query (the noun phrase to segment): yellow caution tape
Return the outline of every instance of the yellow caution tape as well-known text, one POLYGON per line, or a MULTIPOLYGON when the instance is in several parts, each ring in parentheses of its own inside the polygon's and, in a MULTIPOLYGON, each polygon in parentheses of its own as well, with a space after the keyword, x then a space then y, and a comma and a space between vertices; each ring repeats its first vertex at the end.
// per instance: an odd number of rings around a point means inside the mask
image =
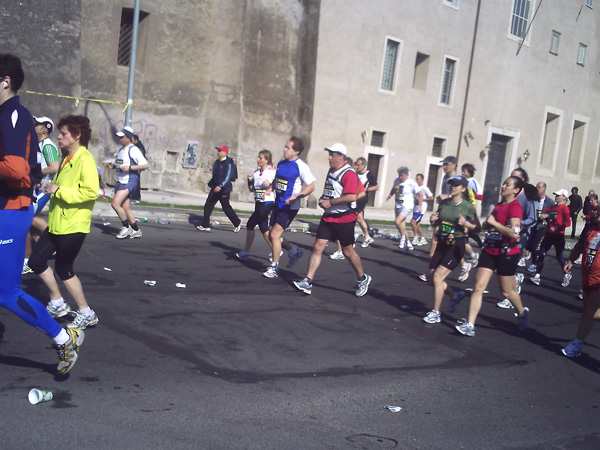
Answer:
POLYGON ((121 104, 125 105, 123 112, 125 112, 129 106, 133 106, 133 101, 123 102, 116 101, 87 98, 71 96, 63 95, 59 94, 43 93, 33 91, 29 91, 25 90, 20 92, 27 94, 40 95, 60 98, 69 99, 75 100, 75 107, 78 107, 80 101, 88 101, 101 103, 114 104, 121 104))

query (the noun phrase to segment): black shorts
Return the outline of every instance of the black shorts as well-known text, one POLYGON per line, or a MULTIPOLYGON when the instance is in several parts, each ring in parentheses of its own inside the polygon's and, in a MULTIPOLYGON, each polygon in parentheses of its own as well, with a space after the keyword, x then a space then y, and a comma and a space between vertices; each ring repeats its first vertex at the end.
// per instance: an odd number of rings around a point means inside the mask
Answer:
POLYGON ((452 270, 458 266, 465 253, 465 238, 456 238, 454 245, 447 245, 445 240, 439 240, 434 253, 431 258, 429 266, 430 270, 435 270, 437 267, 442 266, 450 270, 452 270))
POLYGON ((294 219, 298 212, 298 210, 278 209, 280 208, 275 207, 272 211, 270 220, 269 224, 272 228, 276 223, 280 225, 284 230, 288 228, 294 219))
POLYGON ((485 250, 481 252, 479 259, 478 268, 487 268, 496 271, 497 275, 502 276, 514 276, 517 271, 517 265, 521 255, 518 253, 511 255, 492 255, 485 250))
POLYGON ((368 202, 368 198, 366 197, 364 197, 357 201, 355 209, 356 212, 364 212, 368 202))
POLYGON ((339 240, 342 247, 343 247, 355 244, 354 231, 356 221, 348 223, 340 223, 326 222, 321 218, 316 234, 316 239, 325 239, 334 242, 339 240))

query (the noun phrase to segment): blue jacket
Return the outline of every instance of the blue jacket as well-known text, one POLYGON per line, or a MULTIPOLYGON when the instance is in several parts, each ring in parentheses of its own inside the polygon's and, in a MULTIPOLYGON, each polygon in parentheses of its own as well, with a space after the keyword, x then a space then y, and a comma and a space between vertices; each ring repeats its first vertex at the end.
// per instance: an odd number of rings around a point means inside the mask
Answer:
POLYGON ((232 191, 232 184, 231 179, 233 175, 233 160, 228 156, 223 160, 216 160, 213 165, 212 178, 207 185, 213 189, 217 186, 221 187, 221 193, 228 193, 232 191))

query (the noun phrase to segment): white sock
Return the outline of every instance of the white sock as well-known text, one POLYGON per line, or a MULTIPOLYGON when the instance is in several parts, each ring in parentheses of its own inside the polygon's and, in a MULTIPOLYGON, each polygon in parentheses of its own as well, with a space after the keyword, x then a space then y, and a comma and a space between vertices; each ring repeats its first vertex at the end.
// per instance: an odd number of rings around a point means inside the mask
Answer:
POLYGON ((79 309, 79 311, 88 316, 92 315, 93 312, 89 306, 87 308, 79 309))
POLYGON ((64 298, 61 297, 61 298, 55 300, 51 300, 52 307, 53 306, 59 306, 65 303, 64 298))
POLYGON ((70 338, 68 334, 64 328, 63 329, 62 327, 60 332, 57 336, 53 338, 54 342, 58 345, 62 345, 68 342, 69 338, 70 338))

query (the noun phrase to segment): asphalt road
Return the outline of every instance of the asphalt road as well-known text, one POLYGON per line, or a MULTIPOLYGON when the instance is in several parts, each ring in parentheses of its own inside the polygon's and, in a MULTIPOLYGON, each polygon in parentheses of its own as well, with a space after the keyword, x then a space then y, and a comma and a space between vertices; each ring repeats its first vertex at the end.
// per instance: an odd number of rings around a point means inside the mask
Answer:
MULTIPOLYGON (((432 289, 415 277, 427 268, 427 247, 402 256, 394 241, 381 239, 367 249, 358 248, 366 271, 374 277, 369 293, 360 300, 354 296, 355 276, 348 262, 323 259, 310 297, 296 290, 291 283, 304 275, 314 235, 287 232, 286 236, 307 252, 295 269, 282 268, 279 280, 260 276, 268 263, 266 244, 257 237, 250 260, 242 263, 233 256, 244 243, 244 232, 235 235, 229 228, 201 234, 188 224, 142 224, 143 239, 119 241, 114 238, 117 228, 94 219, 92 230, 75 265, 89 302, 101 321, 88 331, 77 364, 67 377, 55 378, 56 354, 46 337, 2 308, 0 314, 0 447, 8 449, 108 448, 129 449, 376 449, 380 448, 425 449, 600 449, 600 331, 593 331, 580 359, 570 360, 558 352, 575 335, 581 304, 575 297, 581 285, 579 272, 568 289, 561 288, 558 264, 549 257, 540 287, 524 284, 523 301, 531 309, 529 330, 519 333, 513 312, 495 307, 500 298, 493 278, 473 338, 458 335, 453 325, 466 314, 468 297, 455 314, 442 313, 442 324, 426 325, 421 319, 431 306, 432 289), (52 390, 55 400, 33 406, 26 399, 32 387, 52 390), (384 408, 389 405, 402 407, 396 414, 384 408), (156 280, 156 286, 144 286, 144 280, 156 280)), ((45 302, 48 295, 34 274, 23 278, 25 290, 45 302)), ((472 287, 473 276, 460 287, 472 287)), ((451 285, 459 286, 454 272, 451 285)))

